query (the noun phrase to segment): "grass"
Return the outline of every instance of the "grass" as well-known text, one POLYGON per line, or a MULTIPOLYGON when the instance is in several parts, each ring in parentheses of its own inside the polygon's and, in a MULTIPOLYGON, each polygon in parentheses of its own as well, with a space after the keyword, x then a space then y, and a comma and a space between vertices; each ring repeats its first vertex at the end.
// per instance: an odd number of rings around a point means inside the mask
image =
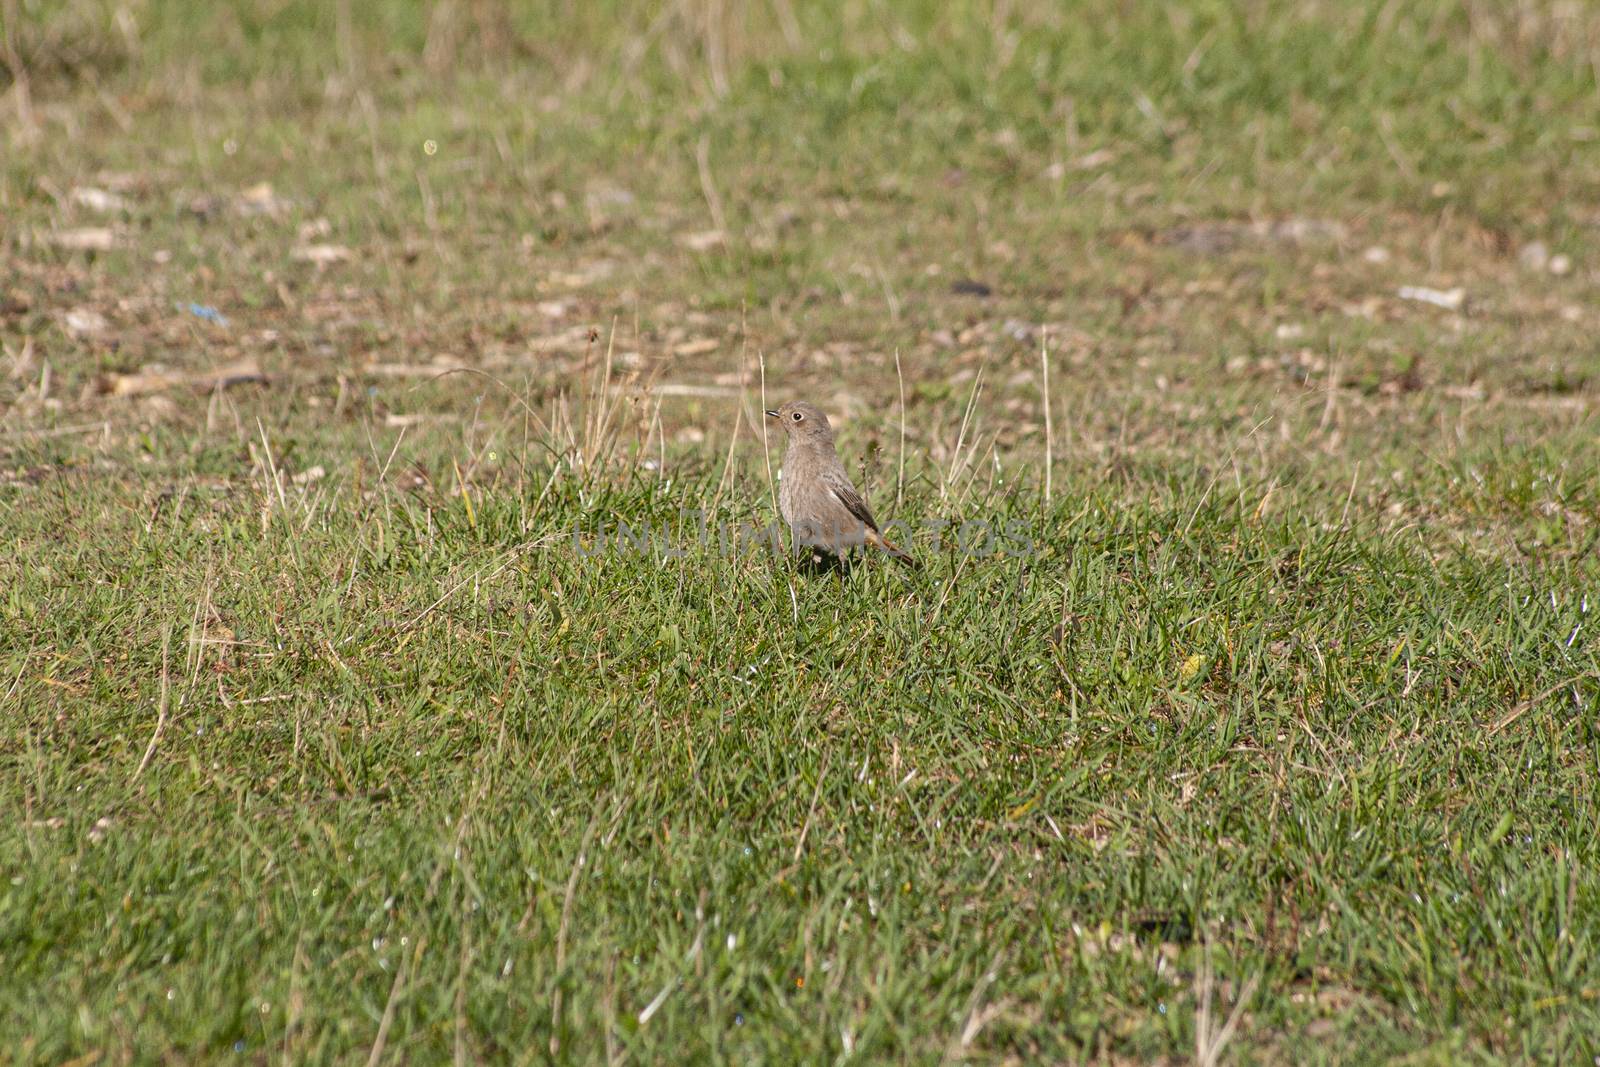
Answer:
POLYGON ((1595 15, 1563 3, 1040 5, 612 3, 441 4, 6 0, 0 200, 0 782, 0 1028, 9 1062, 510 1062, 1588 1061, 1600 1028, 1597 659, 1596 234, 1595 15), (880 514, 910 523, 923 573, 868 565, 841 579, 698 537, 773 517, 761 407, 804 394, 838 418, 846 462, 880 514), (977 519, 1021 532, 1029 552, 968 555, 929 530, 977 519), (624 523, 658 535, 651 553, 597 538, 624 523), (1399 296, 1401 285, 1464 291, 1454 310, 1399 296))

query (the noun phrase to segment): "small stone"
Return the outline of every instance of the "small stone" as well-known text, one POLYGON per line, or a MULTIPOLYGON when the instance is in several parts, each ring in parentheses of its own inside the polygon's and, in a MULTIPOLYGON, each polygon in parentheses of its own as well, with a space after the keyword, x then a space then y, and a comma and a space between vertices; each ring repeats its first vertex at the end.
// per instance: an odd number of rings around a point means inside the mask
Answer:
POLYGON ((350 249, 343 246, 331 244, 313 244, 294 249, 290 255, 297 261, 313 263, 319 267, 325 267, 335 263, 347 261, 353 258, 354 254, 350 249))
POLYGON ((70 197, 73 203, 99 213, 112 213, 127 210, 128 200, 116 194, 102 189, 90 187, 77 187, 72 190, 70 197))
POLYGON ((108 320, 99 312, 87 307, 79 307, 67 311, 63 319, 63 323, 68 333, 75 337, 88 337, 103 333, 109 326, 108 320))
POLYGON ((1464 303, 1466 295, 1464 288, 1460 287, 1444 290, 1418 286, 1403 286, 1398 291, 1398 296, 1403 299, 1426 303, 1452 311, 1460 310, 1464 303))
POLYGON ((106 251, 111 249, 115 242, 113 230, 103 227, 88 227, 61 231, 51 235, 52 243, 61 248, 80 251, 106 251))
POLYGON ((1082 171, 1097 169, 1108 165, 1116 159, 1116 153, 1109 149, 1102 148, 1082 156, 1073 161, 1074 169, 1082 171))
POLYGON ((692 356, 703 355, 715 351, 719 346, 719 342, 712 338, 695 338, 675 345, 672 350, 674 355, 681 356, 692 356))
POLYGON ((284 214, 293 206, 293 202, 276 194, 272 185, 268 182, 263 181, 242 190, 235 202, 235 208, 240 215, 249 216, 278 216, 284 214))
POLYGON ((691 233, 680 236, 679 243, 686 248, 692 251, 702 253, 724 245, 727 240, 726 234, 720 230, 710 230, 691 233))

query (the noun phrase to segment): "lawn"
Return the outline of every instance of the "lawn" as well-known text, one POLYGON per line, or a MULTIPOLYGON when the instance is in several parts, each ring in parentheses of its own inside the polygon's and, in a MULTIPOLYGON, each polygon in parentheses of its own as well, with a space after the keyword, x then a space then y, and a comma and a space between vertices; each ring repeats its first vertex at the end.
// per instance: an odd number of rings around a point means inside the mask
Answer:
POLYGON ((1600 326, 1600 9, 1563 1, 798 1, 0 0, 0 1063, 185 1063, 1572 1062, 1600 1055, 1600 326), (903 523, 920 571, 870 557, 845 573, 814 572, 744 536, 773 521, 782 448, 760 411, 805 397, 835 419, 845 464, 881 519, 903 523))

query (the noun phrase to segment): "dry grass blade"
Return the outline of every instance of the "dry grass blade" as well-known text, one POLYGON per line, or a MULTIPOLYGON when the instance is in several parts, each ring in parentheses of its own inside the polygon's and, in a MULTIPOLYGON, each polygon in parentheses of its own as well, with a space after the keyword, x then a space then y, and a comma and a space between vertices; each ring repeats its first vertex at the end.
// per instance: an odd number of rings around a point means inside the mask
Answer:
POLYGON ((402 956, 389 992, 377 1032, 366 1062, 368 1067, 376 1067, 381 1062, 407 973, 422 954, 427 938, 420 937, 412 954, 402 956))
POLYGON ((130 784, 138 781, 153 757, 167 722, 169 706, 170 688, 170 674, 169 667, 171 626, 163 628, 162 641, 162 665, 157 722, 147 747, 131 779, 130 784))
POLYGON ((985 1005, 985 998, 989 990, 997 980, 1004 953, 1002 949, 994 955, 974 986, 967 1000, 962 1028, 955 1040, 946 1047, 943 1062, 949 1063, 962 1057, 975 1041, 985 1026, 1004 1009, 999 1004, 985 1005))
POLYGON ((1049 333, 1042 330, 1040 352, 1042 372, 1042 403, 1044 419, 1045 452, 1044 463, 1044 494, 1046 505, 1050 503, 1052 496, 1053 448, 1054 438, 1052 416, 1052 405, 1050 385, 1050 364, 1047 338, 1049 333))
POLYGON ((1541 702, 1563 689, 1582 681, 1600 676, 1600 671, 1590 670, 1574 675, 1546 688, 1513 708, 1509 713, 1490 727, 1487 736, 1495 736, 1517 721, 1541 702))
POLYGON ((590 821, 574 858, 565 888, 556 939, 554 960, 556 988, 551 993, 551 1035, 549 1043, 550 1054, 554 1056, 560 1051, 560 1035, 563 1000, 563 991, 560 984, 566 963, 567 941, 578 884, 584 869, 588 852, 599 826, 598 807, 595 815, 590 821))
POLYGON ((952 452, 949 464, 944 471, 940 489, 940 501, 947 500, 951 486, 956 482, 959 476, 971 463, 976 453, 977 443, 967 450, 965 460, 963 460, 963 448, 982 391, 984 376, 984 369, 980 368, 975 378, 966 403, 954 448, 952 452))
POLYGON ((1234 1036, 1242 1016, 1258 986, 1260 975, 1252 976, 1239 991, 1233 1007, 1224 1024, 1218 1030, 1212 1008, 1215 979, 1211 961, 1210 944, 1207 940, 1202 947, 1201 963, 1195 978, 1195 988, 1197 1003, 1195 1024, 1196 1062, 1199 1067, 1217 1067, 1227 1046, 1234 1036))
POLYGON ((905 382, 901 362, 900 348, 896 347, 894 352, 898 394, 899 436, 896 487, 895 509, 898 514, 903 503, 906 459, 906 411, 905 382))

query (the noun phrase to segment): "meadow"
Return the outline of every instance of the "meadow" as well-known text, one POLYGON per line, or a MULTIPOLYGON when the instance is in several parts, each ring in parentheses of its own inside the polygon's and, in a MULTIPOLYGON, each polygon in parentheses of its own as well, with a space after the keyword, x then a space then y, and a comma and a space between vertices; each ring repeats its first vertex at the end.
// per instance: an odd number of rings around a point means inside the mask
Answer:
POLYGON ((1600 422, 1600 9, 1566 0, 1190 0, 1162 5, 1102 0, 663 0, 334 0, 0 0, 0 1063, 1105 1063, 1590 1062, 1600 1055, 1600 422), (907 525, 920 572, 878 560, 820 575, 736 536, 772 522, 781 447, 759 413, 795 397, 830 412, 847 466, 880 517, 907 525), (1014 533, 1002 547, 959 535, 964 524, 1014 533))

